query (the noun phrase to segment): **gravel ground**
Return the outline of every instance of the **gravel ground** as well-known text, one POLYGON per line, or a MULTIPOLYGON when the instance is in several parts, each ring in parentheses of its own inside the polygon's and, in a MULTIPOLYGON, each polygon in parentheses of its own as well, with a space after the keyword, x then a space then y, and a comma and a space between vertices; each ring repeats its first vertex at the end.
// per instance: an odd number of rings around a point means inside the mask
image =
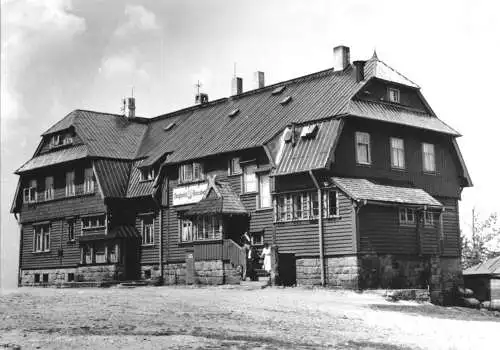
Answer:
POLYGON ((202 288, 176 287, 156 287, 93 289, 65 289, 23 288, 0 295, 0 348, 45 349, 149 349, 153 348, 185 349, 189 348, 210 349, 280 349, 284 348, 389 349, 497 349, 500 318, 496 313, 455 307, 447 308, 409 302, 387 302, 377 294, 302 288, 270 288, 254 290, 223 286, 202 288))

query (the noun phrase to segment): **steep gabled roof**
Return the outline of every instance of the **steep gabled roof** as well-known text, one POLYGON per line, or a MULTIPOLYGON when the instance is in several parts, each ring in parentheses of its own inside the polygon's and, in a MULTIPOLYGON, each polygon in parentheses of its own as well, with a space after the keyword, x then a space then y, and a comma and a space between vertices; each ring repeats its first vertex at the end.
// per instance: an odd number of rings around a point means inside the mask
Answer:
POLYGON ((443 205, 437 200, 425 191, 423 189, 392 186, 377 184, 367 179, 353 178, 345 178, 335 177, 331 179, 338 187, 350 197, 355 200, 364 200, 376 202, 380 202, 411 205, 417 205, 435 207, 441 208, 443 205))
POLYGON ((94 161, 94 167, 104 198, 120 198, 126 195, 128 183, 132 165, 132 161, 124 160, 98 159, 94 161))
POLYGON ((408 86, 419 89, 418 85, 382 61, 378 59, 377 55, 375 54, 366 62, 365 67, 365 79, 375 78, 408 86))

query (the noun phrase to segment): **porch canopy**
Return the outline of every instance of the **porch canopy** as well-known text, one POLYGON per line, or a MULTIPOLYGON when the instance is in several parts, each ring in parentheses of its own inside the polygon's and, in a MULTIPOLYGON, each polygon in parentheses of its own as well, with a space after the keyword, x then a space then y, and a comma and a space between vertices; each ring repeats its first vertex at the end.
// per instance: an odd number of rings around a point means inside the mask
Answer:
POLYGON ((215 180, 215 178, 208 178, 208 187, 202 199, 181 215, 188 217, 222 214, 233 215, 248 215, 247 211, 237 195, 233 191, 229 183, 224 181, 215 180))
POLYGON ((86 242, 102 240, 108 240, 117 238, 120 239, 138 239, 141 237, 139 233, 136 228, 132 225, 121 225, 111 228, 107 234, 84 234, 79 237, 79 242, 86 242))
POLYGON ((425 191, 423 189, 415 188, 402 187, 378 184, 368 179, 356 178, 345 178, 336 177, 331 178, 336 186, 354 200, 365 200, 372 203, 392 203, 396 205, 401 204, 409 206, 425 206, 431 208, 443 208, 442 203, 437 200, 425 191))

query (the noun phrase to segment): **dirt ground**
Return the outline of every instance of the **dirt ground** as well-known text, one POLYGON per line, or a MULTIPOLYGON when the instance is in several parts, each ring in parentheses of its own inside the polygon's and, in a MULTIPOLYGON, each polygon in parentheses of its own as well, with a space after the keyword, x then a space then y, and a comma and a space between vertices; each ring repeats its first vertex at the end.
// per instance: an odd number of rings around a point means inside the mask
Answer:
POLYGON ((239 287, 155 287, 92 289, 23 288, 0 295, 0 348, 45 349, 191 349, 289 349, 324 348, 349 349, 498 349, 498 334, 500 330, 500 318, 497 313, 453 307, 447 308, 409 302, 389 302, 374 293, 360 293, 319 289, 291 288, 268 288, 260 290, 246 290, 239 287))

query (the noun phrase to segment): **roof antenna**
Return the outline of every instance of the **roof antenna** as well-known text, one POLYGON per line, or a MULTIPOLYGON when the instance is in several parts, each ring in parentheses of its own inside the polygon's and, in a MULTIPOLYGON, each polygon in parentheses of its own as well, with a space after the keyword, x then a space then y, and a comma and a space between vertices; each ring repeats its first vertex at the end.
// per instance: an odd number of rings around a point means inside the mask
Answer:
POLYGON ((123 97, 121 103, 122 101, 122 105, 120 109, 122 115, 125 116, 126 112, 126 99, 127 98, 123 97))
POLYGON ((374 47, 372 58, 373 59, 379 60, 378 59, 378 57, 376 52, 376 48, 374 47))
POLYGON ((195 85, 196 89, 197 87, 197 95, 201 94, 200 93, 200 88, 202 85, 200 81, 198 80, 196 84, 195 85))

